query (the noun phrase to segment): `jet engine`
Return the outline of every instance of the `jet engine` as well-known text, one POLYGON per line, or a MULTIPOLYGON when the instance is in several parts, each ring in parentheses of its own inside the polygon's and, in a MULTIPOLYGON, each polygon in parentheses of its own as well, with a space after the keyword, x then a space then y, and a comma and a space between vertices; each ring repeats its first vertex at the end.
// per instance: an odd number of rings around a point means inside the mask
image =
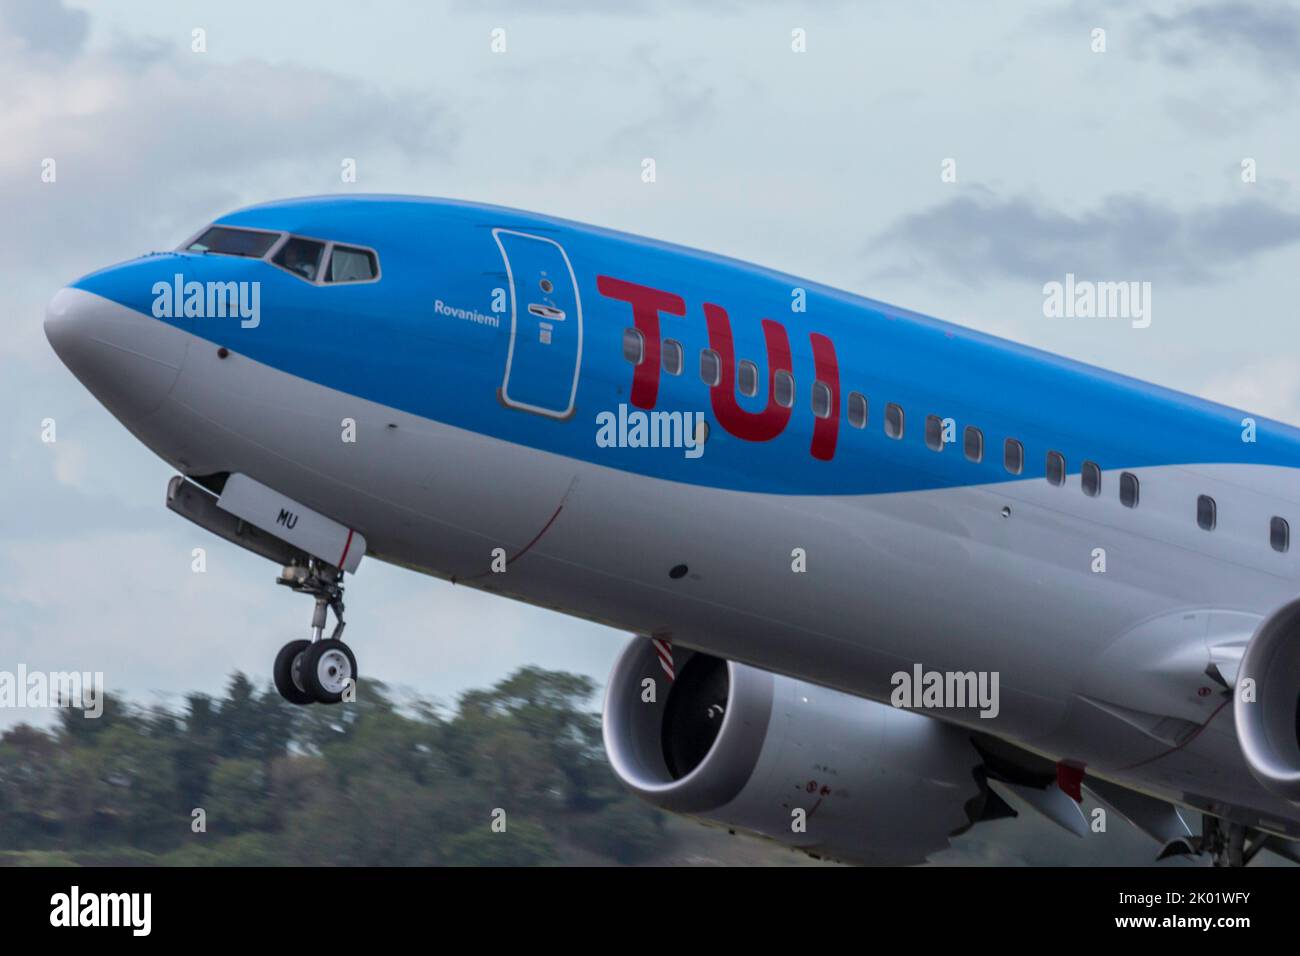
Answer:
POLYGON ((1247 645, 1237 672, 1234 700, 1234 717, 1239 744, 1250 770, 1267 789, 1289 800, 1300 801, 1300 599, 1281 607, 1262 621, 1247 645))
POLYGON ((819 857, 871 864, 912 864, 948 846, 948 837, 984 817, 990 800, 979 755, 964 731, 938 720, 679 647, 672 648, 671 681, 651 641, 638 637, 624 650, 610 677, 604 707, 603 732, 606 751, 617 776, 639 796, 665 809, 760 834, 819 857))

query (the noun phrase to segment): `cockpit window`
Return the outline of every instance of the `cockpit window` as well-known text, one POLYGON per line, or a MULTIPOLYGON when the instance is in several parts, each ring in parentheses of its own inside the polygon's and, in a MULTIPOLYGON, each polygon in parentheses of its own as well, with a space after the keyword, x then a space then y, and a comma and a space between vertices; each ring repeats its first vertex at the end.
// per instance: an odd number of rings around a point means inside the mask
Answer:
POLYGON ((272 261, 283 268, 311 282, 316 280, 325 245, 318 241, 291 236, 278 251, 272 261))
POLYGON ((262 258, 279 238, 279 234, 272 232, 266 232, 219 226, 214 226, 209 228, 187 246, 187 251, 258 258, 262 258))
POLYGON ((332 250, 326 282, 348 282, 367 281, 375 279, 378 273, 375 255, 370 251, 347 246, 335 245, 332 250))

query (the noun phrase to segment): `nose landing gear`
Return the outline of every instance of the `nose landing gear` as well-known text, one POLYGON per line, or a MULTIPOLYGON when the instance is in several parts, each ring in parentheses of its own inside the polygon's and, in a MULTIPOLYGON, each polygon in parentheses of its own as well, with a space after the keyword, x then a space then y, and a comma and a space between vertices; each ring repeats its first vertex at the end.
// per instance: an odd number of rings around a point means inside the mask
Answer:
POLYGON ((276 582, 300 593, 309 594, 315 599, 310 638, 291 641, 281 648, 273 667, 274 683, 280 694, 291 703, 302 705, 313 703, 336 704, 355 686, 358 671, 355 656, 349 647, 340 639, 345 627, 343 597, 342 572, 333 566, 309 557, 306 562, 286 565, 276 582), (333 612, 337 623, 328 639, 323 636, 329 610, 333 612))
POLYGON ((1203 817, 1202 836, 1192 841, 1195 849, 1210 859, 1214 867, 1241 867, 1249 864, 1260 851, 1267 848, 1292 861, 1297 861, 1296 844, 1245 825, 1231 822, 1207 814, 1203 817))

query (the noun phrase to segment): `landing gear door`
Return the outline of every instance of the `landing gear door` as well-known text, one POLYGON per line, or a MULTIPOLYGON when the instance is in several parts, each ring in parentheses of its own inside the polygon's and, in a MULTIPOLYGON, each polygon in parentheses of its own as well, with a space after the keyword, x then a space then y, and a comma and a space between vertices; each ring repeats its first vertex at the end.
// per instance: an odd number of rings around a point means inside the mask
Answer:
POLYGON ((581 358, 583 329, 580 300, 572 267, 562 247, 551 239, 503 229, 492 230, 503 257, 510 286, 511 308, 511 333, 501 397, 507 406, 564 420, 573 414, 581 358))

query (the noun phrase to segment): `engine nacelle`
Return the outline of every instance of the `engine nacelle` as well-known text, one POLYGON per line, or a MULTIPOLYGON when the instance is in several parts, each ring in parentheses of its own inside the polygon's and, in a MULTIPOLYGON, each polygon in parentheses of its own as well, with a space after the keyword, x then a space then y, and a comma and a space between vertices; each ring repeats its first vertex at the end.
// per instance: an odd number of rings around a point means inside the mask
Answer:
POLYGON ((638 638, 629 645, 613 668, 606 694, 603 725, 605 747, 615 772, 630 789, 657 806, 761 834, 819 856, 872 864, 913 864, 946 847, 949 835, 970 823, 986 792, 973 772, 982 762, 965 732, 931 718, 678 647, 674 649, 675 681, 668 681, 650 641, 638 638), (654 680, 655 700, 648 700, 646 680, 654 680))
POLYGON ((1246 648, 1237 673, 1234 716, 1239 744, 1252 773, 1269 790, 1292 801, 1300 801, 1300 599, 1277 609, 1259 625, 1246 648))

